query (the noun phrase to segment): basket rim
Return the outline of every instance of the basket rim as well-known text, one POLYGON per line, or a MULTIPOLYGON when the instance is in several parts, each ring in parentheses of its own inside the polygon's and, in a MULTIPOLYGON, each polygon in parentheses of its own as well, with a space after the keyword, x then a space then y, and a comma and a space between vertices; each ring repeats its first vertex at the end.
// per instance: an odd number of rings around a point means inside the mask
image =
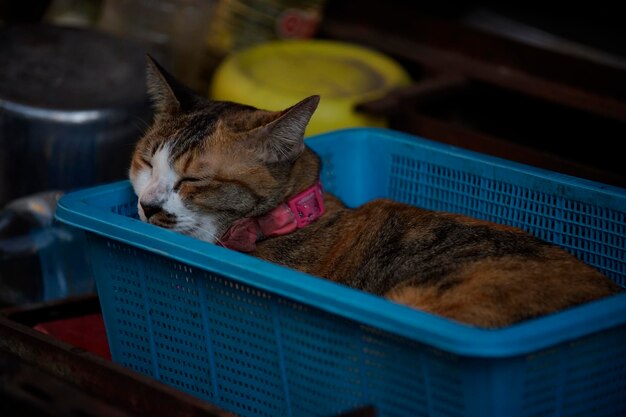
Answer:
MULTIPOLYGON (((249 286, 355 321, 368 328, 374 328, 462 356, 498 358, 524 355, 626 324, 626 292, 500 329, 480 329, 394 303, 385 299, 320 278, 164 229, 91 205, 90 201, 110 195, 133 192, 129 181, 125 180, 68 193, 58 203, 56 217, 60 222, 176 260, 209 272, 219 274, 249 286)), ((308 138, 307 142, 318 140, 326 141, 345 140, 346 134, 355 140, 373 138, 397 141, 410 146, 420 146, 489 164, 516 170, 563 184, 586 188, 602 193, 617 206, 626 207, 626 190, 516 163, 386 129, 372 128, 359 128, 333 132, 308 138)))

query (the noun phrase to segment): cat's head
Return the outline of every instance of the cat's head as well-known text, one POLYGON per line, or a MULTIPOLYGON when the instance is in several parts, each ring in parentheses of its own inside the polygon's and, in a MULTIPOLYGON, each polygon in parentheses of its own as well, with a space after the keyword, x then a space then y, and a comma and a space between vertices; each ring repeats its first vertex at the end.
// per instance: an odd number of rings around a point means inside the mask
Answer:
POLYGON ((133 155, 129 176, 138 198, 138 209, 141 220, 215 243, 237 219, 260 216, 273 209, 286 198, 298 192, 301 184, 313 184, 319 174, 319 162, 305 146, 303 138, 306 127, 319 102, 319 96, 311 96, 283 111, 274 112, 234 103, 207 100, 184 87, 149 57, 148 68, 148 89, 155 106, 155 122, 138 142, 133 155), (294 169, 305 159, 311 160, 304 169, 294 169))

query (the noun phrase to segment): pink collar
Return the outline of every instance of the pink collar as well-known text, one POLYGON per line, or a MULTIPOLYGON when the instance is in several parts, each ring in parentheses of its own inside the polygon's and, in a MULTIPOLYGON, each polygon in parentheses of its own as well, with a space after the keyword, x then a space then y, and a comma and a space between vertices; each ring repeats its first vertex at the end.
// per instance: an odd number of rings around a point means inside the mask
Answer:
POLYGON ((221 239, 220 245, 232 249, 242 252, 253 252, 256 248, 256 242, 265 238, 289 234, 298 229, 305 227, 323 215, 325 211, 322 186, 319 181, 312 186, 283 203, 267 214, 256 218, 244 218, 236 221, 221 239))

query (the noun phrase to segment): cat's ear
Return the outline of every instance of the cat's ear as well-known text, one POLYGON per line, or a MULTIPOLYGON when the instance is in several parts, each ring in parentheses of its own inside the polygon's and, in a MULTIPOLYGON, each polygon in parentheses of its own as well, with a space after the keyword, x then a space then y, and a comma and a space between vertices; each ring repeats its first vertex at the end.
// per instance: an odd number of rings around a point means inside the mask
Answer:
POLYGON ((166 71, 156 60, 147 54, 147 85, 148 93, 153 103, 156 118, 158 119, 168 115, 172 116, 189 109, 198 101, 198 96, 190 89, 182 84, 173 76, 166 71))
POLYGON ((262 160, 269 163, 295 160, 304 151, 304 134, 311 117, 319 104, 320 96, 315 95, 307 98, 287 109, 281 112, 276 112, 276 118, 269 122, 250 131, 248 139, 250 145, 256 147, 257 153, 262 160))

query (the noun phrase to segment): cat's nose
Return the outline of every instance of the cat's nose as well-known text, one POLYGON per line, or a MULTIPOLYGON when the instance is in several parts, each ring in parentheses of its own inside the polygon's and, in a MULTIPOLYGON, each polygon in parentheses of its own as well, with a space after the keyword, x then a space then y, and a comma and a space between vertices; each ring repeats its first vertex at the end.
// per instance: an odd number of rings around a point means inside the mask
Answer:
POLYGON ((148 219, 154 215, 155 214, 162 210, 161 206, 151 204, 141 203, 140 201, 140 205, 143 211, 146 218, 148 219))

